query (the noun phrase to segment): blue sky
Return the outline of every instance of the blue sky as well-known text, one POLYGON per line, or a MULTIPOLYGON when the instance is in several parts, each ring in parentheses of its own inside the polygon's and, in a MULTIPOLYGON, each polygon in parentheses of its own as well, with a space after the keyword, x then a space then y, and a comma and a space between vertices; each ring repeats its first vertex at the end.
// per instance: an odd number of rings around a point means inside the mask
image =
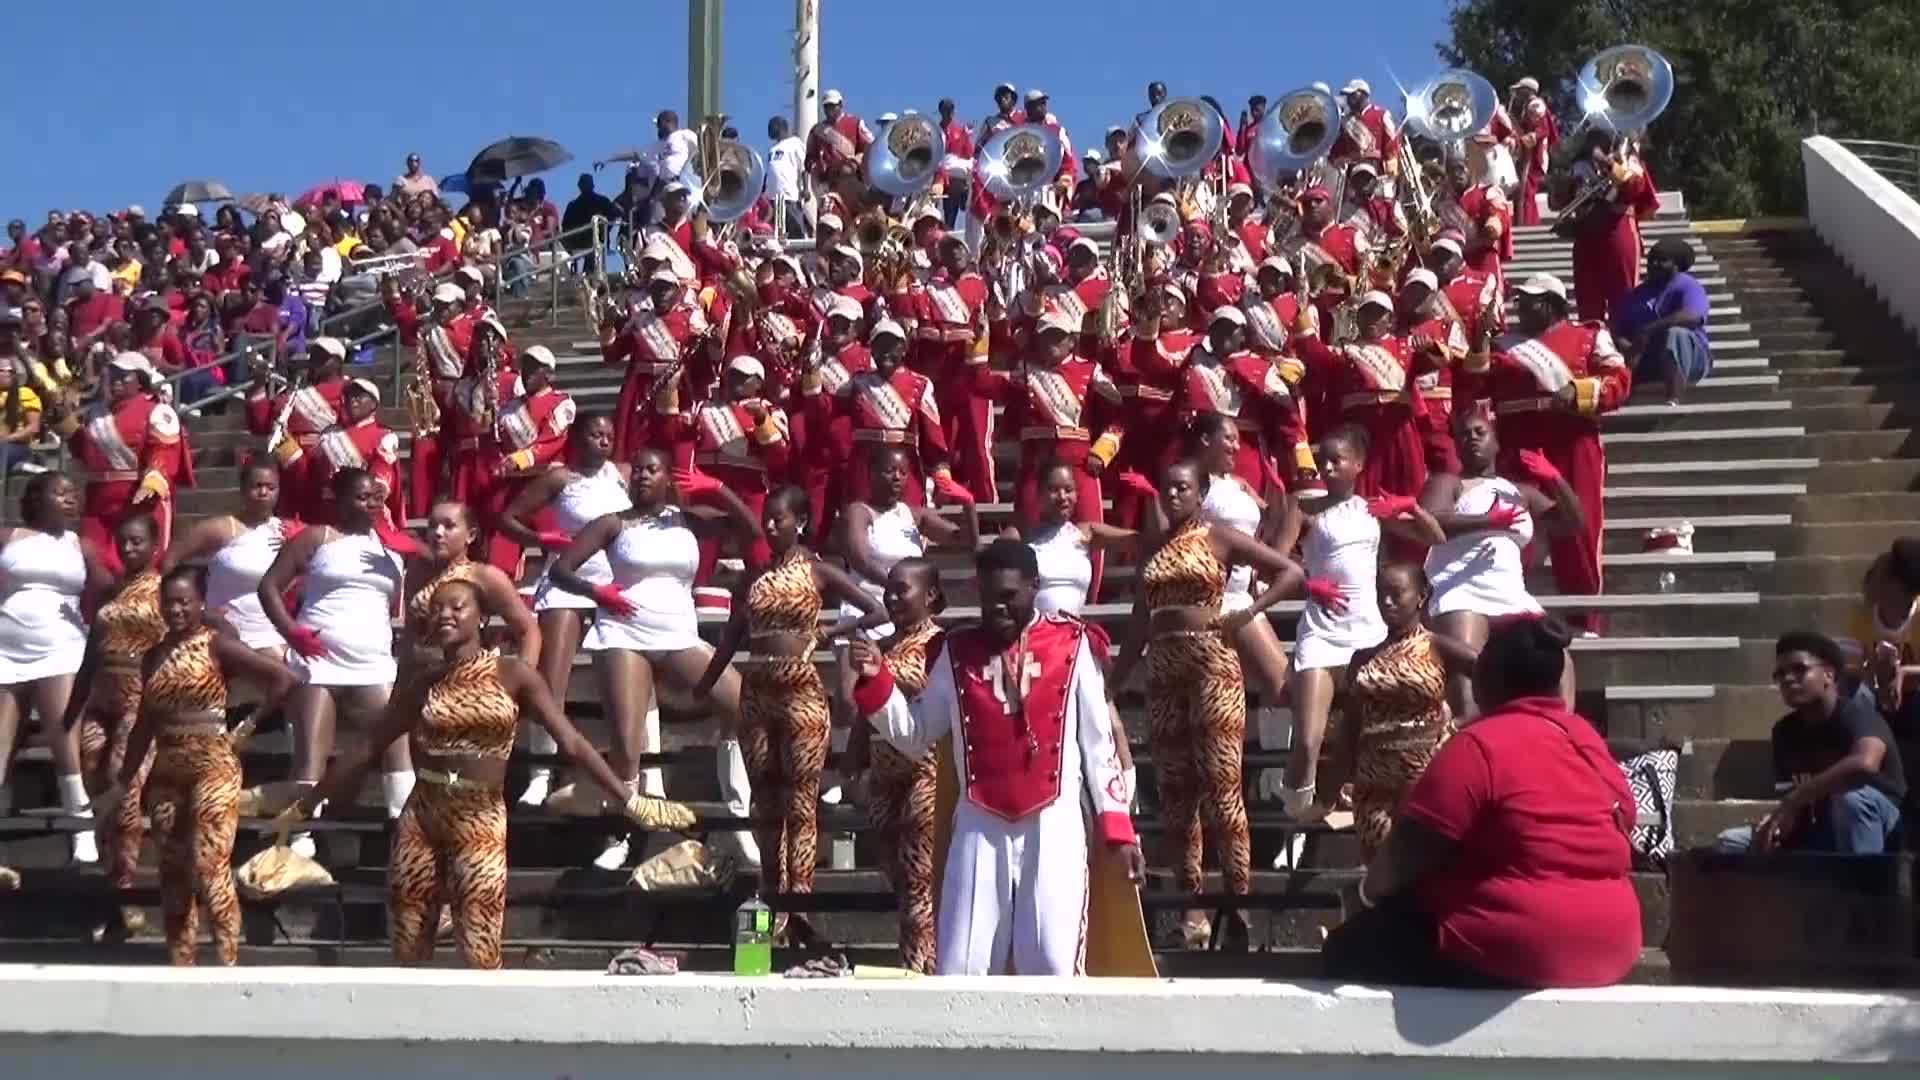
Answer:
MULTIPOLYGON (((553 4, 475 0, 456 5, 394 0, 341 0, 289 8, 235 0, 199 0, 189 16, 160 3, 93 7, 83 49, 72 25, 82 8, 41 2, 11 3, 0 21, 30 75, 12 81, 7 123, 13 153, 0 175, 0 214, 40 224, 47 207, 109 209, 140 201, 152 212, 174 181, 205 176, 222 180, 238 194, 272 189, 292 194, 337 175, 386 183, 416 148, 436 175, 459 171, 480 146, 510 133, 555 137, 577 156, 548 182, 566 192, 578 167, 610 151, 651 141, 655 110, 686 107, 685 0, 567 0, 553 4)), ((839 88, 863 117, 913 106, 929 113, 942 95, 956 98, 961 116, 975 120, 991 111, 991 86, 1000 81, 1045 88, 1080 149, 1144 106, 1145 82, 1162 78, 1176 95, 1212 93, 1236 116, 1249 93, 1276 93, 1311 81, 1364 77, 1398 114, 1391 75, 1411 85, 1440 67, 1433 46, 1446 35, 1444 0, 1370 0, 1366 3, 1285 4, 1272 0, 1187 0, 1151 4, 1112 0, 974 0, 964 3, 822 0, 822 89, 839 88)), ((766 117, 792 109, 792 0, 727 0, 722 103, 751 141, 762 142, 766 117)))

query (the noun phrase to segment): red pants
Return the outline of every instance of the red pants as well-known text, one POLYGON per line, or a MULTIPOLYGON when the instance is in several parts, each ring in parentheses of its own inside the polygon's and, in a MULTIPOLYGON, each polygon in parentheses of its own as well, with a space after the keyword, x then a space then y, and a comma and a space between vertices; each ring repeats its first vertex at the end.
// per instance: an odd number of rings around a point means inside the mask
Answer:
POLYGON ((428 514, 440 488, 442 452, 439 435, 423 435, 412 440, 411 453, 408 514, 410 518, 423 518, 428 514))
POLYGON ((992 448, 994 426, 991 399, 973 390, 973 376, 964 372, 944 379, 935 384, 935 399, 952 456, 951 465, 955 480, 969 491, 978 502, 993 502, 999 499, 992 448))
MULTIPOLYGON (((1525 449, 1541 453, 1561 472, 1580 499, 1587 527, 1582 533, 1556 536, 1549 541, 1553 576, 1560 594, 1598 596, 1603 590, 1600 555, 1604 520, 1603 498, 1605 459, 1597 425, 1581 418, 1543 413, 1516 413, 1497 417, 1497 431, 1503 454, 1512 458, 1525 449)), ((1599 631, 1602 620, 1592 613, 1580 613, 1565 620, 1577 630, 1599 631)))
POLYGON ((1428 474, 1441 473, 1459 474, 1460 467, 1451 431, 1451 400, 1429 396, 1425 400, 1425 413, 1418 425, 1423 447, 1425 469, 1428 474))
POLYGON ((1580 320, 1608 321, 1612 305, 1638 284, 1642 258, 1640 239, 1637 220, 1629 214, 1618 217, 1610 228, 1597 232, 1584 232, 1576 237, 1573 246, 1574 298, 1580 320))
MULTIPOLYGON (((1100 479, 1085 470, 1088 454, 1088 444, 1059 443, 1034 441, 1024 444, 1015 493, 1015 514, 1022 532, 1030 535, 1040 518, 1042 494, 1039 488, 1039 475, 1042 469, 1056 462, 1065 462, 1074 466, 1076 489, 1076 503, 1072 518, 1074 522, 1095 523, 1103 522, 1102 487, 1100 479)), ((1095 548, 1090 553, 1092 568, 1088 597, 1090 602, 1098 597, 1104 562, 1103 552, 1095 548)))
MULTIPOLYGON (((769 490, 766 473, 717 465, 707 465, 702 468, 714 478, 735 492, 753 513, 757 522, 761 517, 769 490)), ((701 588, 710 582, 719 555, 720 537, 709 535, 699 540, 700 559, 694 584, 701 588)), ((771 549, 764 537, 759 537, 745 554, 749 572, 764 567, 771 562, 771 549)))
POLYGON ((1519 196, 1514 211, 1514 224, 1519 225, 1538 225, 1542 223, 1537 201, 1541 180, 1541 173, 1523 164, 1520 169, 1519 196))
MULTIPOLYGON (((1128 398, 1124 418, 1126 434, 1118 454, 1109 467, 1109 473, 1116 477, 1124 471, 1137 471, 1157 486, 1163 466, 1177 453, 1179 445, 1179 426, 1169 403, 1132 396, 1128 398)), ((1112 522, 1122 528, 1138 529, 1145 513, 1145 498, 1124 485, 1115 483, 1112 522)))
POLYGON ((833 536, 833 529, 840 511, 848 501, 845 482, 849 465, 845 460, 805 464, 801 466, 804 483, 808 496, 812 529, 811 542, 816 550, 823 550, 833 536))
POLYGON ((1426 450, 1419 421, 1410 409, 1403 405, 1350 407, 1342 419, 1366 429, 1370 443, 1366 464, 1356 483, 1356 493, 1365 498, 1387 495, 1418 497, 1427 477, 1426 450))
POLYGON ((151 499, 136 506, 131 500, 138 487, 137 481, 89 482, 85 487, 82 516, 78 528, 79 535, 95 544, 108 570, 117 577, 124 570, 114 540, 114 532, 119 523, 135 512, 150 512, 159 526, 159 551, 164 552, 170 541, 174 510, 173 499, 151 499))

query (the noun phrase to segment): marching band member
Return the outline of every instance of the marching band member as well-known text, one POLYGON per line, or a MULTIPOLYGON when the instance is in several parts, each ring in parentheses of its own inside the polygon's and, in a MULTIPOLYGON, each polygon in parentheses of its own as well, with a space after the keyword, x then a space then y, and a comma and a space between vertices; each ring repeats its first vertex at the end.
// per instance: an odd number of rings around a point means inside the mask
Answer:
POLYGON ((1300 471, 1311 471, 1294 391, 1304 371, 1299 361, 1290 357, 1274 362, 1243 348, 1247 317, 1238 308, 1220 307, 1210 315, 1206 344, 1194 349, 1184 367, 1183 376, 1174 398, 1174 413, 1184 427, 1191 424, 1195 416, 1215 412, 1233 419, 1242 436, 1233 472, 1255 492, 1265 492, 1269 487, 1292 488, 1300 471))
MULTIPOLYGON (((313 339, 307 348, 307 384, 268 397, 265 357, 256 358, 254 380, 247 397, 247 426, 254 436, 272 435, 279 414, 286 412, 284 443, 267 448, 282 468, 288 467, 317 442, 321 433, 340 421, 345 380, 340 372, 348 351, 338 338, 324 336, 313 339)), ((299 507, 291 505, 283 509, 298 514, 299 507)))
POLYGON ((1246 274, 1234 263, 1232 253, 1236 247, 1232 235, 1216 237, 1210 221, 1197 218, 1188 222, 1182 233, 1185 249, 1182 255, 1195 260, 1192 281, 1195 306, 1201 310, 1210 311, 1223 306, 1239 306, 1245 297, 1247 282, 1246 274))
MULTIPOLYGON (((430 394, 444 419, 451 406, 452 387, 467 371, 467 359, 472 351, 474 323, 462 310, 466 293, 453 283, 443 283, 433 288, 429 315, 423 319, 410 301, 400 295, 396 279, 390 275, 381 284, 388 312, 398 328, 403 346, 415 348, 419 356, 418 368, 429 381, 430 394)), ((410 448, 412 501, 408 511, 415 516, 424 516, 430 508, 436 485, 443 472, 444 441, 439 434, 420 433, 410 448)))
MULTIPOLYGON (((1294 268, 1287 260, 1278 256, 1269 256, 1260 263, 1254 275, 1257 294, 1243 298, 1243 310, 1247 319, 1246 345, 1249 349, 1275 362, 1292 353, 1292 339, 1303 312, 1297 288, 1294 268)), ((1317 326, 1317 311, 1309 303, 1303 311, 1312 324, 1317 326)))
MULTIPOLYGON (((719 397, 701 405, 682 421, 690 431, 681 437, 693 445, 696 468, 731 489, 748 507, 756 521, 761 520, 767 493, 784 481, 792 447, 786 410, 762 396, 766 382, 765 367, 756 357, 742 355, 728 360, 719 397)), ((702 539, 699 584, 710 575, 718 549, 718 536, 702 539)), ((747 556, 750 570, 766 566, 771 555, 764 534, 756 536, 747 556)))
POLYGON ((377 523, 383 528, 404 528, 406 505, 398 464, 399 439, 379 421, 379 390, 371 379, 357 378, 350 381, 343 397, 344 419, 323 433, 311 452, 302 457, 298 470, 285 475, 297 494, 294 502, 309 524, 336 525, 340 518, 333 487, 336 474, 348 469, 363 470, 383 492, 385 520, 377 523))
POLYGON ((1098 314, 1114 284, 1101 259, 1097 243, 1076 233, 1064 251, 1066 267, 1066 291, 1055 295, 1054 303, 1070 317, 1078 317, 1080 330, 1077 346, 1083 355, 1094 358, 1106 350, 1106 343, 1100 340, 1097 332, 1098 314))
MULTIPOLYGON (((1206 335, 1188 328, 1186 293, 1177 284, 1166 280, 1142 295, 1127 344, 1117 352, 1115 375, 1123 402, 1121 428, 1128 433, 1111 467, 1121 474, 1130 472, 1151 476, 1178 452, 1178 422, 1173 404, 1186 377, 1184 369, 1190 354, 1203 342, 1206 335)), ((1114 521, 1123 528, 1138 529, 1143 509, 1142 494, 1123 484, 1114 494, 1114 521)))
MULTIPOLYGON (((1659 211, 1659 196, 1649 174, 1628 141, 1610 131, 1597 129, 1587 132, 1584 158, 1575 162, 1570 173, 1575 194, 1591 185, 1611 183, 1573 223, 1574 291, 1581 320, 1608 320, 1613 304, 1638 284, 1642 261, 1639 221, 1659 211)), ((1564 199, 1555 201, 1556 208, 1565 204, 1564 199)))
POLYGON ((1449 230, 1442 230, 1428 251, 1428 268, 1433 272, 1439 291, 1436 302, 1448 316, 1460 323, 1469 343, 1478 343, 1484 336, 1503 330, 1505 326, 1503 291, 1498 278, 1471 268, 1464 257, 1464 243, 1459 234, 1449 230))
POLYGON ((883 444, 903 447, 907 453, 910 476, 904 497, 912 507, 926 504, 925 478, 951 482, 950 453, 930 381, 905 366, 906 334, 899 324, 889 319, 875 325, 869 340, 872 369, 853 374, 832 397, 822 394, 814 396, 815 422, 828 423, 836 413, 850 417, 854 449, 847 478, 849 492, 870 490, 869 470, 872 447, 883 444))
POLYGON ((1069 201, 1077 178, 1078 166, 1071 140, 1064 126, 1048 109, 1049 95, 1043 90, 1031 87, 1024 96, 1025 115, 1022 122, 1042 126, 1058 136, 1062 149, 1060 165, 1052 190, 1060 204, 1069 201))
POLYGON ((975 369, 988 363, 985 307, 989 292, 984 278, 973 270, 963 237, 947 233, 938 244, 938 265, 915 292, 913 309, 916 317, 912 368, 933 380, 935 397, 953 456, 954 478, 980 501, 994 501, 998 498, 992 449, 994 428, 991 405, 975 388, 975 369))
POLYGON ((1363 234, 1351 225, 1336 222, 1331 193, 1323 187, 1313 186, 1301 195, 1301 233, 1288 243, 1285 255, 1302 267, 1311 281, 1328 275, 1336 279, 1315 292, 1314 301, 1319 310, 1319 333, 1327 340, 1333 332, 1335 311, 1351 294, 1369 261, 1372 249, 1363 234))
MULTIPOLYGON (((981 393, 1005 403, 1010 428, 1019 432, 1021 455, 1015 498, 1016 515, 1021 528, 1029 531, 1040 518, 1041 474, 1051 462, 1073 466, 1079 493, 1073 521, 1098 524, 1104 518, 1100 478, 1122 446, 1123 430, 1118 423, 1122 396, 1100 366, 1074 351, 1079 328, 1069 309, 1054 309, 1041 318, 1036 346, 1015 374, 999 374, 983 366, 977 369, 981 393)), ((1102 558, 1094 555, 1092 594, 1098 596, 1102 558)))
POLYGON ((1089 921, 1089 847, 1098 838, 1126 865, 1129 879, 1141 881, 1145 866, 1127 809, 1125 784, 1111 735, 1102 670, 1090 654, 1084 623, 1069 616, 1036 616, 1034 602, 1037 562, 1031 547, 1002 538, 977 557, 984 620, 978 626, 949 632, 929 650, 928 683, 911 704, 897 688, 887 663, 873 644, 861 640, 853 645, 856 710, 887 740, 913 760, 951 732, 961 796, 954 814, 937 920, 937 973, 986 974, 1016 969, 1024 975, 1071 975, 1085 971, 1089 921), (1083 798, 1092 798, 1092 824, 1082 811, 1083 798))
POLYGON ((1357 313, 1359 339, 1330 347, 1308 333, 1298 336, 1298 347, 1307 367, 1307 382, 1320 384, 1333 411, 1332 423, 1354 425, 1366 431, 1370 445, 1363 470, 1356 480, 1355 491, 1362 498, 1390 495, 1417 497, 1428 474, 1421 431, 1425 407, 1414 380, 1430 366, 1443 366, 1467 350, 1457 324, 1425 324, 1397 334, 1393 323, 1395 303, 1389 294, 1376 290, 1364 294, 1357 313))
POLYGON ((821 321, 805 291, 800 288, 800 266, 793 256, 782 254, 769 259, 761 268, 762 280, 756 285, 758 301, 750 319, 736 321, 736 340, 728 345, 729 356, 750 355, 761 359, 767 368, 765 397, 786 408, 795 407, 804 356, 812 346, 821 321))
POLYGON ((1250 274, 1267 257, 1272 229, 1265 221, 1253 217, 1254 193, 1250 183, 1236 181, 1229 186, 1227 214, 1228 235, 1220 239, 1227 251, 1229 267, 1235 272, 1250 274))
POLYGON ((188 438, 173 407, 157 399, 153 391, 160 380, 148 360, 138 353, 122 353, 108 365, 106 399, 87 409, 69 440, 75 454, 85 466, 88 476, 79 534, 100 551, 108 569, 117 574, 122 569, 112 541, 116 524, 130 513, 151 513, 158 528, 161 549, 171 541, 176 487, 193 487, 193 463, 188 438))
MULTIPOLYGON (((627 365, 615 414, 614 460, 627 463, 645 446, 671 447, 682 403, 693 400, 689 369, 694 356, 709 349, 711 326, 697 304, 685 301, 681 281, 669 268, 656 270, 646 283, 651 308, 634 314, 622 325, 604 324, 600 334, 602 360, 606 363, 627 365)), ((676 449, 671 459, 681 462, 691 459, 676 449)))
MULTIPOLYGON (((712 285, 741 266, 738 257, 714 240, 703 208, 697 212, 692 211, 691 190, 684 182, 676 180, 667 184, 660 197, 662 210, 660 225, 649 234, 645 249, 650 254, 663 258, 666 264, 684 284, 712 285)), ((718 315, 710 311, 709 315, 718 321, 718 315)))
POLYGON ((1024 122, 1024 117, 1015 111, 1020 97, 1015 87, 1007 82, 995 86, 993 97, 997 112, 983 119, 972 142, 976 151, 970 182, 967 240, 970 248, 979 251, 984 232, 1001 204, 987 189, 984 175, 980 170, 979 151, 996 133, 1024 122))
POLYGON ((1502 267, 1514 254, 1513 210, 1505 194, 1483 175, 1476 181, 1467 162, 1461 160, 1448 163, 1445 183, 1435 195, 1435 213, 1444 233, 1458 234, 1468 268, 1503 282, 1502 267))
POLYGON ((1368 161, 1383 169, 1388 176, 1398 176, 1399 132, 1389 110, 1371 101, 1369 83, 1363 79, 1354 79, 1342 87, 1341 93, 1346 105, 1341 131, 1329 154, 1329 160, 1335 164, 1346 165, 1361 161, 1368 161))
MULTIPOLYGON (((431 489, 426 499, 429 504, 442 498, 473 505, 482 505, 494 479, 488 461, 496 451, 495 423, 501 403, 516 397, 518 377, 510 364, 499 363, 507 343, 506 330, 497 318, 490 317, 476 325, 466 373, 452 386, 441 420, 445 480, 431 489)), ((422 497, 415 492, 416 503, 422 497)))
POLYGON ((1380 191, 1380 167, 1371 161, 1361 160, 1351 165, 1345 196, 1352 209, 1344 216, 1344 223, 1353 227, 1366 240, 1368 248, 1379 249, 1407 237, 1408 223, 1400 200, 1380 191))
POLYGON ((1555 118, 1540 93, 1538 80, 1527 76, 1514 84, 1509 90, 1513 96, 1511 112, 1516 118, 1517 133, 1515 139, 1519 185, 1518 204, 1515 223, 1521 225, 1537 225, 1541 223, 1538 196, 1549 170, 1551 157, 1560 142, 1560 136, 1555 118))
POLYGON ((826 317, 819 358, 810 370, 803 373, 799 401, 805 418, 804 437, 798 448, 798 467, 809 495, 810 519, 814 525, 813 543, 818 546, 825 544, 840 508, 854 496, 847 482, 854 450, 852 414, 832 409, 832 403, 855 374, 872 370, 871 356, 858 338, 862 312, 858 303, 850 298, 836 295, 826 317))
POLYGON ((517 366, 522 393, 500 407, 487 468, 491 478, 483 531, 488 562, 516 580, 521 569, 522 545, 507 534, 499 522, 521 487, 556 465, 567 447, 570 428, 577 416, 574 398, 551 385, 558 362, 548 347, 536 344, 520 353, 517 366))
MULTIPOLYGON (((1427 473, 1458 472, 1451 429, 1454 369, 1472 343, 1480 342, 1479 325, 1492 286, 1489 280, 1481 279, 1481 293, 1469 298, 1469 314, 1463 315, 1432 270, 1418 266, 1407 274, 1398 299, 1397 332, 1432 341, 1452 342, 1455 350, 1444 364, 1432 364, 1429 369, 1416 374, 1415 383, 1425 409, 1420 423, 1427 473)), ((1456 285, 1471 285, 1456 279, 1456 285)))
MULTIPOLYGON (((1571 322, 1565 285, 1553 275, 1535 274, 1518 287, 1516 331, 1496 341, 1492 355, 1470 354, 1462 371, 1492 402, 1500 444, 1511 453, 1530 451, 1542 454, 1566 478, 1584 511, 1584 529, 1551 540, 1552 569, 1560 594, 1597 595, 1602 591, 1601 542, 1604 519, 1605 457, 1599 430, 1599 416, 1623 405, 1631 389, 1631 372, 1602 322, 1571 322)), ((1597 632, 1600 620, 1589 612, 1567 620, 1588 634, 1597 632)))
POLYGON ((874 134, 858 116, 845 111, 843 94, 837 89, 830 89, 821 97, 821 118, 808 135, 804 163, 807 171, 822 191, 828 189, 830 175, 842 165, 860 166, 864 154, 874 140, 874 134))

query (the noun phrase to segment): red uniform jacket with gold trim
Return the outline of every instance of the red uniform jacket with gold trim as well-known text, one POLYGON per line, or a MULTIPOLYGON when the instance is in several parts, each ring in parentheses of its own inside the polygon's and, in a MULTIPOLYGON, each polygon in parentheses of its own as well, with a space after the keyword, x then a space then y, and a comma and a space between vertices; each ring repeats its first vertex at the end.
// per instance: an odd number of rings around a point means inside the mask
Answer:
POLYGON ((843 467, 851 460, 853 452, 853 420, 850 412, 835 409, 836 398, 856 374, 874 370, 867 347, 856 342, 848 344, 835 355, 823 354, 814 370, 802 379, 801 406, 805 411, 804 435, 798 448, 801 462, 807 470, 843 467))
POLYGON ((701 469, 743 494, 764 494, 785 479, 791 453, 788 416, 784 410, 763 400, 765 419, 757 421, 741 402, 708 402, 682 419, 694 448, 694 461, 701 469))
POLYGON ((690 405, 692 394, 691 372, 696 351, 706 348, 709 324, 697 306, 683 304, 660 316, 643 314, 630 321, 613 341, 602 345, 603 362, 627 365, 616 409, 615 460, 627 461, 644 446, 651 446, 671 452, 675 447, 665 419, 678 415, 684 405, 690 405), (680 370, 651 402, 644 399, 655 378, 677 364, 680 370))
POLYGON ((1457 384, 1457 393, 1465 389, 1473 398, 1490 397, 1497 415, 1531 412, 1554 412, 1589 428, 1597 428, 1598 416, 1622 406, 1631 390, 1631 371, 1605 326, 1597 322, 1582 323, 1564 320, 1533 339, 1514 333, 1495 342, 1491 357, 1468 356, 1457 384), (1574 388, 1574 403, 1570 409, 1554 403, 1554 396, 1570 383, 1574 388))
POLYGON ((294 401, 286 423, 287 434, 293 445, 284 449, 277 447, 268 447, 283 466, 298 456, 296 451, 311 447, 323 431, 344 420, 345 414, 342 398, 346 383, 343 376, 337 375, 308 386, 269 397, 264 394, 247 399, 247 421, 249 432, 259 436, 271 435, 274 422, 291 397, 294 401))
POLYGON ((1119 389, 1096 363, 1079 355, 1070 355, 1052 367, 1031 363, 1015 374, 996 372, 983 366, 977 369, 976 388, 981 393, 1006 405, 1006 423, 1023 445, 1023 460, 1036 463, 1052 459, 1076 466, 1083 465, 1090 456, 1099 457, 1104 467, 1118 452, 1124 432, 1120 412, 1122 398, 1119 389))
POLYGON ((877 370, 858 371, 833 395, 822 394, 817 409, 849 417, 854 453, 863 453, 858 444, 884 443, 917 447, 921 461, 930 464, 946 462, 951 456, 929 379, 903 366, 895 369, 890 377, 883 378, 877 370))
POLYGON ((540 469, 560 459, 565 452, 571 426, 576 417, 577 407, 570 395, 550 386, 534 394, 518 397, 501 405, 496 428, 497 458, 509 462, 510 473, 525 473, 540 469))
POLYGON ((404 526, 406 502, 398 463, 399 439, 373 416, 358 423, 337 424, 322 435, 311 452, 303 456, 300 486, 304 489, 300 503, 306 521, 315 524, 335 524, 338 520, 331 480, 338 471, 349 468, 363 469, 387 491, 386 506, 391 525, 404 526))
POLYGON ((987 282, 977 273, 968 272, 949 283, 945 269, 936 269, 928 281, 912 290, 910 306, 916 325, 910 358, 914 369, 936 380, 962 376, 969 364, 986 364, 984 309, 988 294, 987 282))

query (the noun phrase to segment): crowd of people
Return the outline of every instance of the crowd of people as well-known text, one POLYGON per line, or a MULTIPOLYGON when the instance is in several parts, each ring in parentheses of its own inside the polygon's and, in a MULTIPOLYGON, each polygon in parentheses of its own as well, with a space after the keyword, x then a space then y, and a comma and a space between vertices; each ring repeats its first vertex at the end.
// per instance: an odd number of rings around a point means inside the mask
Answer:
MULTIPOLYGON (((977 130, 940 103, 948 153, 963 157, 1010 124, 1038 124, 1066 146, 1058 174, 1020 198, 1001 199, 963 164, 912 200, 867 189, 861 164, 877 137, 834 91, 804 142, 774 122, 768 194, 738 224, 713 222, 684 171, 703 145, 671 112, 616 203, 585 177, 563 216, 536 183, 450 212, 416 158, 390 188, 266 208, 249 228, 231 207, 56 219, 6 252, 0 360, 22 414, 31 388, 87 473, 34 477, 17 527, 0 534, 0 763, 29 710, 48 728, 66 811, 101 816, 74 851, 130 885, 144 798, 163 841, 164 908, 175 961, 189 963, 201 906, 232 963, 238 916, 225 875, 242 791, 224 720, 229 688, 285 713, 296 736, 286 831, 349 794, 376 757, 396 840, 392 878, 395 957, 423 960, 444 902, 468 963, 497 967, 505 893, 506 763, 523 717, 540 764, 520 802, 686 829, 694 819, 644 759, 661 748, 656 686, 675 686, 710 706, 724 801, 755 826, 732 841, 776 894, 810 892, 834 716, 857 732, 844 772, 861 776, 902 906, 902 957, 928 973, 1137 971, 1146 942, 1125 879, 1142 880, 1130 739, 1114 699, 1138 677, 1176 888, 1198 895, 1207 840, 1231 895, 1252 890, 1243 762, 1250 697, 1261 703, 1259 741, 1290 756, 1257 786, 1302 822, 1349 802, 1370 867, 1328 960, 1341 973, 1525 985, 1597 985, 1625 975, 1641 945, 1629 873, 1632 796, 1593 729, 1573 713, 1569 640, 1604 629, 1591 613, 1549 620, 1527 588, 1527 550, 1540 541, 1562 594, 1598 595, 1605 466, 1598 421, 1647 380, 1676 402, 1708 369, 1705 298, 1677 239, 1643 252, 1637 224, 1658 202, 1633 140, 1597 129, 1579 134, 1571 185, 1547 183, 1558 128, 1530 79, 1481 136, 1448 148, 1401 133, 1361 80, 1346 85, 1342 135, 1315 174, 1269 184, 1247 168, 1258 97, 1203 171, 1184 181, 1137 168, 1137 125, 1109 130, 1103 156, 1077 159, 1043 92, 1001 86, 977 130), (490 302, 519 229, 536 243, 601 216, 622 221, 620 272, 590 294, 602 356, 625 380, 613 413, 579 412, 545 346, 518 347, 490 302), (243 379, 206 362, 241 334, 270 336, 264 367, 296 379, 278 391, 257 371, 244 404, 257 437, 232 513, 175 530, 174 494, 194 482, 190 438, 160 385, 180 370, 243 379), (429 288, 387 274, 379 294, 415 365, 407 460, 346 340, 318 332, 309 307, 354 259, 424 251, 429 288), (1506 275, 1515 227, 1592 185, 1599 195, 1573 224, 1575 279, 1506 275), (578 654, 593 653, 613 740, 603 759, 560 709, 578 654), (937 547, 975 559, 980 621, 945 631, 937 547), (699 598, 723 584, 726 553, 743 558, 718 646, 699 635, 699 598), (1090 601, 1129 594, 1134 609, 1118 634, 1080 616, 1090 601), (1176 215, 1171 242, 1141 252, 1137 206, 1176 215), (1002 499, 1002 449, 1011 461, 1012 522, 994 538, 980 505, 1002 499), (1264 613, 1302 600, 1291 660, 1264 613), (102 399, 52 416, 66 386, 92 377, 102 399), (1430 170, 1433 202, 1412 206, 1402 173, 1430 170), (556 786, 548 758, 559 752, 583 769, 581 784, 556 786), (813 243, 802 255, 762 242, 776 225, 813 243), (1075 226, 1103 216, 1118 230, 1107 251, 1075 226), (1503 153, 1521 164, 1510 185, 1493 168, 1503 153), (335 760, 340 727, 363 735, 335 760), (400 614, 394 639, 366 630, 400 614)), ((1244 912, 1214 926, 1197 910, 1181 920, 1181 944, 1247 940, 1244 912)), ((566 241, 590 284, 610 266, 591 239, 566 241)), ((622 838, 597 863, 629 862, 622 838)))

